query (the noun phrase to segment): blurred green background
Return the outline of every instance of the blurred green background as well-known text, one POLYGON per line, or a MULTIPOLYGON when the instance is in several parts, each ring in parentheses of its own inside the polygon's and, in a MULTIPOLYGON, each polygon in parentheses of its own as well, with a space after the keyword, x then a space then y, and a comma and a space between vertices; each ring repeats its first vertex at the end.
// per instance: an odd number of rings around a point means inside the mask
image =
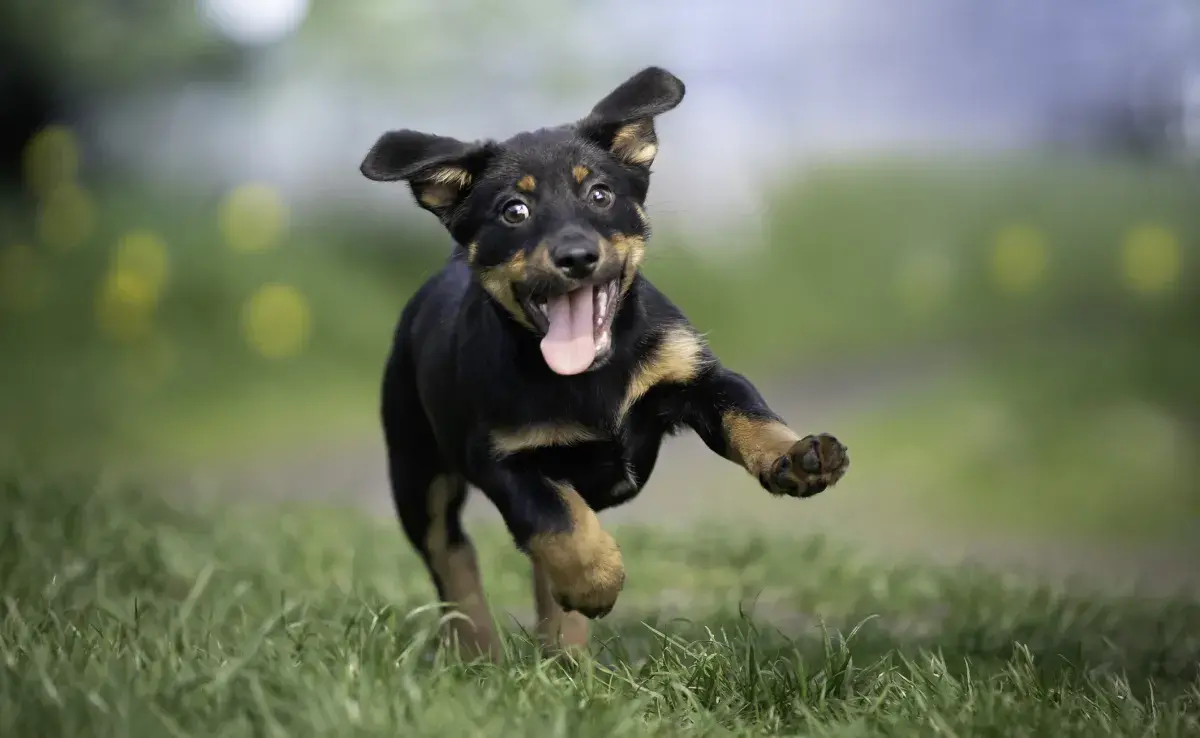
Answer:
MULTIPOLYGON (((0 222, 0 453, 23 464, 149 472, 179 484, 204 475, 232 495, 317 496, 388 510, 376 410, 380 372, 398 310, 449 253, 449 240, 403 190, 362 180, 356 166, 378 133, 411 126, 474 139, 569 120, 642 65, 664 64, 689 84, 689 99, 660 123, 662 150, 649 209, 657 228, 645 271, 697 324, 726 363, 751 376, 797 429, 833 431, 853 448, 855 469, 838 492, 782 512, 742 472, 711 456, 694 437, 673 443, 643 500, 614 515, 651 523, 712 517, 851 535, 889 551, 1015 552, 1044 569, 1071 545, 1082 565, 1110 577, 1120 561, 1157 556, 1137 571, 1190 570, 1200 532, 1200 267, 1200 221, 1194 16, 1170 44, 1128 29, 1112 40, 1086 22, 1051 45, 1011 17, 954 14, 898 20, 886 44, 860 44, 871 14, 856 3, 841 4, 837 24, 786 4, 691 3, 686 9, 712 22, 684 25, 679 43, 651 46, 631 30, 609 58, 596 58, 596 18, 624 10, 577 3, 260 2, 144 3, 38 1, 0 8, 5 185, 0 222), (1073 38, 1132 58, 1163 51, 1156 67, 1071 63, 1073 38), (1065 90, 1100 91, 1063 113, 1065 90), (833 41, 806 50, 804 33, 833 41), (982 27, 1007 42, 979 43, 982 27)), ((681 27, 682 3, 640 11, 650 38, 681 27)), ((1067 24, 1085 10, 1066 2, 1046 16, 1067 24)), ((1111 2, 1104 12, 1120 27, 1127 4, 1111 2)))

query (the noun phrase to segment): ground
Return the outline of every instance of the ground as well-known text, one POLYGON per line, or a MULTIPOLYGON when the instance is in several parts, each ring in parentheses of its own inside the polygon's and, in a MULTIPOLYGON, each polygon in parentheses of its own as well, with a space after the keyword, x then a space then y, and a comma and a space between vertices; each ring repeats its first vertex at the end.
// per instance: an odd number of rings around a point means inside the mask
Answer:
MULTIPOLYGON (((0 623, 0 735, 172 735, 176 736, 437 735, 756 735, 1133 735, 1186 736, 1200 732, 1200 605, 1189 599, 1129 599, 1031 587, 977 570, 871 563, 819 536, 760 532, 744 526, 699 526, 684 530, 624 524, 615 527, 631 574, 620 604, 597 628, 597 659, 579 664, 538 659, 521 626, 506 617, 510 660, 502 667, 462 664, 430 647, 436 624, 425 574, 391 522, 313 503, 242 504, 199 508, 90 479, 58 483, 8 473, 0 483, 0 573, 5 595, 0 623)), ((477 525, 484 578, 498 612, 517 612, 530 597, 526 564, 495 526, 477 525)))

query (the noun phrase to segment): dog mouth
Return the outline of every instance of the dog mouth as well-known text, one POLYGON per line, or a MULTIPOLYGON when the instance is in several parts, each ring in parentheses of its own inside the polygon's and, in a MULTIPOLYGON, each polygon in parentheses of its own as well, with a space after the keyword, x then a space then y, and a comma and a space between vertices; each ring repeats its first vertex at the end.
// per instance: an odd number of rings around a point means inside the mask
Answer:
POLYGON ((619 278, 596 284, 586 284, 561 294, 532 293, 521 298, 522 306, 533 325, 542 334, 541 349, 544 359, 551 370, 561 375, 579 374, 603 363, 612 351, 612 326, 619 300, 619 278))

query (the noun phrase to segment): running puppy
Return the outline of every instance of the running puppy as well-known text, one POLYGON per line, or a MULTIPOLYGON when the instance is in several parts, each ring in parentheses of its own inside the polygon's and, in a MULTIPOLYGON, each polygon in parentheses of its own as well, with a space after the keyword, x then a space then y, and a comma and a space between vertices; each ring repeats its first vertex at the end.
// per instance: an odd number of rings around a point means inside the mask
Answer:
POLYGON ((587 645, 587 618, 602 617, 613 608, 626 578, 620 549, 594 513, 636 497, 652 473, 664 435, 691 427, 712 451, 744 467, 771 494, 807 498, 835 484, 848 469, 847 449, 830 434, 801 436, 790 429, 743 376, 723 367, 682 313, 639 272, 651 230, 643 206, 657 147, 654 119, 678 106, 685 94, 683 82, 662 68, 649 67, 622 83, 576 123, 518 134, 505 141, 470 142, 408 130, 383 133, 362 162, 361 173, 375 181, 406 181, 419 205, 439 218, 457 244, 446 265, 417 291, 401 314, 382 386, 382 414, 394 500, 403 528, 427 566, 440 598, 467 616, 449 621, 450 635, 472 655, 500 658, 499 642, 485 603, 474 549, 459 520, 469 483, 483 491, 500 512, 516 544, 531 559, 540 635, 547 647, 587 645))

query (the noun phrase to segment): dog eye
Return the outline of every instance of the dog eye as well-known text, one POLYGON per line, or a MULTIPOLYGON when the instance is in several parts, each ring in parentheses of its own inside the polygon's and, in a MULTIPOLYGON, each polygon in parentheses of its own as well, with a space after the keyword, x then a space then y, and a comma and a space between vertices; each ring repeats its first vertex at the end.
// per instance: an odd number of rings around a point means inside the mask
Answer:
POLYGON ((606 209, 612 204, 614 197, 613 192, 606 185, 598 184, 591 187, 587 195, 587 198, 590 204, 599 209, 606 209))
POLYGON ((502 219, 507 223, 513 225, 519 224, 528 219, 530 212, 528 205, 522 201, 518 200, 510 200, 502 206, 501 215, 502 219))

